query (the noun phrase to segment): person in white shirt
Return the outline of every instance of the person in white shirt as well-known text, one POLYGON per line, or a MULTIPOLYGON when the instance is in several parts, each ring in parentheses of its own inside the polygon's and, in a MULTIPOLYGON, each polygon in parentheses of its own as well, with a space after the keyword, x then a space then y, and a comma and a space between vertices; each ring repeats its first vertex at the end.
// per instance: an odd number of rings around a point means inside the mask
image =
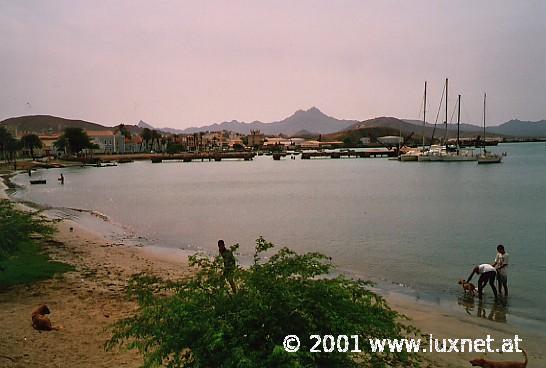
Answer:
POLYGON ((499 291, 501 295, 504 288, 504 295, 508 297, 507 278, 507 271, 509 263, 508 260, 508 256, 503 245, 497 245, 497 254, 494 261, 493 265, 496 269, 497 273, 497 280, 499 291))
POLYGON ((488 282, 493 292, 496 300, 497 297, 497 290, 495 286, 496 270, 491 264, 483 264, 474 267, 472 272, 466 282, 470 282, 475 273, 480 275, 478 282, 478 295, 481 299, 483 295, 483 288, 488 282))

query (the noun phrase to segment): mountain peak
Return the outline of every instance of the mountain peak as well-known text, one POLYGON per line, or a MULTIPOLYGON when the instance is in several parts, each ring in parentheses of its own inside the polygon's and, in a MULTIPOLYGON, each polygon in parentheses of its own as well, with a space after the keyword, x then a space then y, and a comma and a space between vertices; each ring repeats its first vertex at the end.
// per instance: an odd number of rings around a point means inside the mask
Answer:
POLYGON ((306 110, 298 109, 293 115, 293 116, 298 117, 302 116, 321 117, 326 117, 326 115, 316 107, 312 107, 306 110))
POLYGON ((137 127, 142 128, 147 128, 152 130, 156 129, 154 127, 147 123, 142 120, 141 119, 137 125, 137 127))

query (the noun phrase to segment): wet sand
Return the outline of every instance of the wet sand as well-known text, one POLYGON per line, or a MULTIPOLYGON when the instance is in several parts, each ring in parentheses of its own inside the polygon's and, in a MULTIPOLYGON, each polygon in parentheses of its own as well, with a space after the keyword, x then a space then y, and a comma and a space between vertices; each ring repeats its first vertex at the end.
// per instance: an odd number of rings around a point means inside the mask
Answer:
MULTIPOLYGON (((71 220, 63 220, 57 224, 58 232, 51 241, 45 242, 44 247, 53 259, 73 264, 76 269, 61 276, 29 286, 16 287, 0 294, 0 324, 4 327, 0 337, 0 367, 139 367, 142 361, 136 352, 119 351, 105 352, 102 346, 110 337, 105 328, 116 320, 131 315, 136 309, 136 305, 125 298, 124 289, 128 279, 133 273, 146 272, 163 277, 174 278, 187 277, 190 273, 186 252, 168 249, 129 246, 107 240, 98 234, 90 232, 71 220), (30 317, 31 309, 42 303, 47 303, 52 312, 50 316, 53 324, 64 327, 61 331, 39 332, 31 328, 30 317)), ((396 294, 385 296, 393 308, 409 317, 409 322, 426 334, 432 334, 438 338, 484 338, 489 333, 496 339, 514 336, 513 326, 501 324, 471 316, 465 317, 450 315, 430 305, 413 301, 409 298, 396 294)), ((503 360, 509 359, 522 360, 521 354, 431 353, 423 355, 425 367, 470 367, 468 360, 478 357, 503 360)), ((536 336, 520 333, 524 347, 530 355, 529 368, 546 366, 544 350, 546 339, 542 336, 536 336)), ((0 189, 0 196, 5 197, 5 193, 0 189)))

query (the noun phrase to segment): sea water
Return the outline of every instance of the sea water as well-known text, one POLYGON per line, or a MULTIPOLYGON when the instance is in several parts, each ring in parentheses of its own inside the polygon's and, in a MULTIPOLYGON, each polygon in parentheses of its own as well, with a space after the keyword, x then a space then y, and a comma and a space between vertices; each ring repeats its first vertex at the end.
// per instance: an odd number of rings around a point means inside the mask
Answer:
MULTIPOLYGON (((29 185, 29 175, 20 174, 13 179, 21 187, 13 194, 15 198, 53 207, 57 211, 91 223, 83 213, 71 211, 67 208, 82 209, 105 215, 108 223, 120 225, 133 240, 168 247, 204 251, 215 255, 217 239, 223 239, 229 244, 240 243, 240 259, 251 259, 255 238, 262 236, 278 245, 288 246, 300 252, 319 251, 331 257, 341 271, 388 285, 398 285, 419 296, 424 296, 444 304, 467 309, 469 302, 462 298, 457 280, 468 277, 474 264, 493 263, 497 244, 504 244, 510 256, 509 276, 510 298, 497 305, 492 303, 490 289, 486 288, 486 301, 494 320, 505 322, 524 321, 528 325, 542 326, 545 321, 546 292, 546 146, 542 143, 500 144, 492 150, 507 153, 502 164, 479 165, 475 162, 446 163, 438 162, 399 162, 386 159, 284 159, 276 162, 269 156, 256 157, 253 161, 191 162, 164 162, 160 164, 137 162, 104 168, 75 167, 62 169, 40 170, 32 175, 32 179, 47 179, 47 185, 29 185), (57 182, 61 171, 65 177, 65 185, 57 182)), ((100 232, 107 232, 109 224, 97 227, 100 232)))

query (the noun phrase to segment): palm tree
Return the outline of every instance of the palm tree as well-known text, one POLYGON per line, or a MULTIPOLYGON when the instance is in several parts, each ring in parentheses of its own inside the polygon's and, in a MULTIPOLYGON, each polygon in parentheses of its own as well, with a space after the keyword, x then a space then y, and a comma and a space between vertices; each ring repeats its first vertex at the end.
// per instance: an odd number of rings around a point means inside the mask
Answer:
POLYGON ((6 159, 7 149, 8 140, 12 137, 5 127, 1 126, 0 127, 0 156, 3 160, 6 159))
POLYGON ((34 161, 35 156, 34 155, 34 149, 37 148, 42 148, 43 144, 39 137, 35 134, 26 134, 21 138, 21 142, 24 147, 29 150, 32 158, 34 161))
POLYGON ((159 139, 162 137, 159 131, 155 130, 153 130, 151 131, 152 149, 154 148, 154 141, 155 143, 156 141, 158 150, 161 150, 159 149, 160 144, 159 139))
POLYGON ((87 149, 95 149, 99 147, 97 145, 92 143, 89 137, 85 131, 81 128, 77 127, 65 127, 64 132, 54 144, 57 150, 62 150, 69 154, 79 154, 82 150, 87 149))
POLYGON ((130 139, 131 137, 131 133, 128 128, 127 128, 125 124, 121 123, 118 127, 119 132, 126 138, 130 139))
MULTIPOLYGON (((152 137, 152 133, 150 129, 148 128, 144 128, 140 134, 142 138, 143 142, 145 142, 145 146, 147 151, 149 151, 149 142, 152 137)), ((141 144, 141 150, 142 148, 142 142, 141 144)))
POLYGON ((4 143, 5 145, 5 149, 8 153, 8 160, 9 162, 13 162, 14 166, 14 170, 17 170, 16 165, 17 153, 22 147, 21 141, 17 139, 10 135, 8 135, 8 136, 4 143))

